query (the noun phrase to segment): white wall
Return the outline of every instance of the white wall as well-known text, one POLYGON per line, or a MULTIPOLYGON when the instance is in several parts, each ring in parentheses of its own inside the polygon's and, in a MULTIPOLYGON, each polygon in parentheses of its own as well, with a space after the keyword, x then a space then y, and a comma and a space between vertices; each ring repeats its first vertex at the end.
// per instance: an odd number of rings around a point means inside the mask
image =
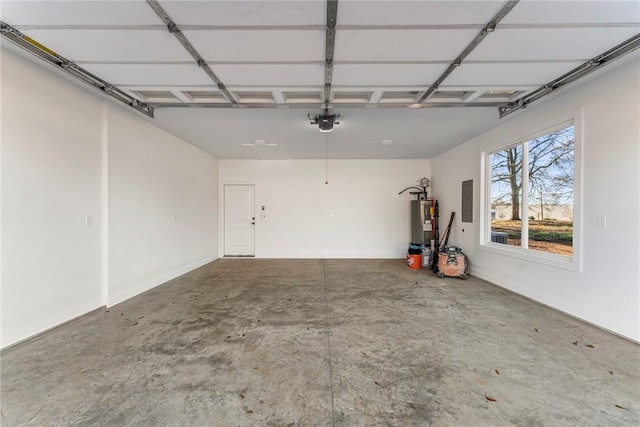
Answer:
POLYGON ((2 249, 1 320, 2 346, 8 345, 102 305, 101 276, 101 187, 102 101, 83 90, 66 84, 10 53, 2 51, 1 77, 2 95, 2 194, 2 249), (85 216, 93 217, 93 228, 85 227, 85 216))
POLYGON ((610 72, 576 87, 545 103, 529 107, 528 111, 469 141, 433 159, 434 188, 442 205, 442 216, 447 217, 450 211, 461 211, 461 181, 474 179, 474 224, 463 223, 457 218, 450 242, 462 247, 472 260, 472 273, 502 286, 634 340, 640 340, 640 284, 639 265, 640 211, 639 207, 640 169, 640 107, 639 61, 637 54, 634 60, 628 61, 610 72), (566 113, 581 107, 584 113, 583 178, 583 231, 582 240, 583 272, 550 267, 478 249, 481 152, 520 137, 566 113), (607 229, 596 229, 596 216, 607 216, 607 229))
POLYGON ((1 230, 2 234, 0 304, 0 347, 5 347, 104 305, 116 303, 217 257, 217 160, 201 151, 157 128, 148 120, 96 95, 93 90, 83 88, 3 48, 1 52, 2 121, 1 126, 1 230), (86 217, 91 217, 92 226, 87 228, 86 217))
POLYGON ((110 107, 108 114, 108 152, 109 284, 108 305, 117 303, 217 258, 217 208, 218 188, 216 159, 147 122, 119 108, 110 107))
POLYGON ((256 228, 256 257, 272 258, 397 258, 405 256, 410 238, 410 225, 409 201, 413 197, 407 193, 398 196, 399 191, 416 183, 423 176, 430 177, 430 160, 329 160, 329 183, 325 185, 325 160, 295 160, 273 161, 247 160, 219 160, 221 195, 224 184, 256 184, 256 205, 258 212, 256 228), (259 209, 264 205, 265 211, 259 209))

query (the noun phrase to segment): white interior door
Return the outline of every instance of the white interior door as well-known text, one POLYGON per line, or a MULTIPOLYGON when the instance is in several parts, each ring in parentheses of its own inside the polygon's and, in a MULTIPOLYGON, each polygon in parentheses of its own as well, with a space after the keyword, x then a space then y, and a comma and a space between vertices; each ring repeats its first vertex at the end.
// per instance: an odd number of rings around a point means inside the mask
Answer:
POLYGON ((254 185, 224 185, 224 256, 255 256, 255 190, 254 185))

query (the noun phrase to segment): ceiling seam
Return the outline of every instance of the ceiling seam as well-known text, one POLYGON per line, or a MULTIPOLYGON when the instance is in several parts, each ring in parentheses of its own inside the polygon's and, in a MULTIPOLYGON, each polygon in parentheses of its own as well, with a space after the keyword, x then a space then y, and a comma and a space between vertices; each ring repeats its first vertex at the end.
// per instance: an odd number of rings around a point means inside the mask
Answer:
POLYGON ((333 60, 335 47, 336 27, 338 3, 338 0, 327 0, 326 23, 325 50, 325 68, 324 91, 324 108, 328 110, 331 100, 331 91, 333 67, 333 60))
POLYGON ((429 88, 416 100, 416 104, 423 104, 438 88, 442 83, 455 69, 461 65, 463 60, 467 57, 488 34, 494 31, 499 22, 512 10, 519 1, 520 0, 508 0, 484 27, 456 58, 429 88))
POLYGON ((238 104, 238 101, 235 97, 226 87, 202 57, 184 35, 177 25, 162 7, 157 0, 146 0, 148 4, 165 24, 169 32, 174 35, 177 39, 196 61, 196 64, 211 78, 227 100, 233 104, 238 104))
MULTIPOLYGON (((511 104, 506 101, 502 102, 430 102, 421 104, 419 108, 453 108, 468 107, 485 108, 489 107, 494 108, 506 107, 511 104)), ((227 103, 213 102, 202 102, 186 103, 176 102, 172 103, 151 101, 144 104, 156 108, 178 108, 182 107, 187 108, 233 108, 234 106, 227 103)), ((309 109, 317 107, 317 103, 292 103, 284 105, 279 105, 271 102, 269 103, 242 103, 243 107, 255 109, 266 109, 270 108, 291 109, 309 109)), ((360 103, 340 103, 341 108, 358 108, 375 109, 379 108, 383 109, 400 108, 407 109, 407 103, 386 103, 372 104, 364 101, 360 103)))
MULTIPOLYGON (((441 65, 451 63, 447 60, 334 60, 332 65, 441 65)), ((465 61, 465 64, 530 64, 555 63, 559 64, 585 62, 590 58, 576 58, 574 59, 534 59, 530 60, 526 59, 498 60, 471 60, 465 61)), ((312 60, 286 61, 282 60, 246 61, 236 60, 230 61, 208 61, 209 64, 220 65, 318 65, 326 64, 324 61, 312 60)), ((192 61, 125 61, 121 60, 111 61, 89 60, 76 61, 77 64, 90 64, 94 65, 111 64, 134 65, 185 65, 192 64, 192 61)))
MULTIPOLYGON (((351 30, 364 31, 371 30, 375 31, 382 30, 481 30, 486 26, 482 24, 343 24, 334 26, 336 30, 351 30)), ((166 29, 166 25, 148 24, 111 25, 105 24, 21 24, 13 27, 22 30, 32 30, 36 29, 45 30, 144 30, 158 31, 166 29)), ((187 24, 180 27, 182 31, 279 31, 283 30, 318 31, 326 30, 326 25, 191 25, 187 24)), ((499 25, 499 29, 564 29, 597 28, 620 28, 637 27, 640 21, 631 21, 627 22, 591 23, 587 22, 529 23, 504 23, 499 25)))

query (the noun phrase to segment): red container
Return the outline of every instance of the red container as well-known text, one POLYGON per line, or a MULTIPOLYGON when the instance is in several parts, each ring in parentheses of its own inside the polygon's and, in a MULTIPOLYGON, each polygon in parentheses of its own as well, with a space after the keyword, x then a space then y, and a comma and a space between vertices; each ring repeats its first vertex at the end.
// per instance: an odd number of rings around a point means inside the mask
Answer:
POLYGON ((420 254, 407 254, 407 263, 410 268, 418 270, 421 269, 422 259, 422 255, 420 254))

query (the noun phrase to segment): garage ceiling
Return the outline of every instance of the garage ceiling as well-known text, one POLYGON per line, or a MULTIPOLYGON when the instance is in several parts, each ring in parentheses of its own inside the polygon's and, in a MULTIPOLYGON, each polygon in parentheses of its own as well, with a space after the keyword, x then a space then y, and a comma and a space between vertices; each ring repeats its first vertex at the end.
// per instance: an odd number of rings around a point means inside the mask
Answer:
POLYGON ((327 103, 332 111, 342 113, 341 122, 329 136, 331 158, 429 158, 499 123, 497 106, 509 104, 640 33, 640 3, 636 1, 555 1, 521 0, 515 4, 437 87, 433 85, 508 3, 501 1, 383 1, 339 0, 337 8, 333 62, 328 64, 327 2, 318 0, 264 1, 161 1, 157 3, 221 83, 217 84, 172 33, 147 1, 1 1, 2 21, 142 102, 155 107, 156 124, 221 158, 316 158, 325 156, 325 137, 306 120, 307 112, 318 114, 327 103), (324 93, 327 68, 331 68, 329 97, 324 93), (393 139, 394 145, 380 146, 380 140, 393 139), (178 108, 186 106, 211 108, 178 108))

